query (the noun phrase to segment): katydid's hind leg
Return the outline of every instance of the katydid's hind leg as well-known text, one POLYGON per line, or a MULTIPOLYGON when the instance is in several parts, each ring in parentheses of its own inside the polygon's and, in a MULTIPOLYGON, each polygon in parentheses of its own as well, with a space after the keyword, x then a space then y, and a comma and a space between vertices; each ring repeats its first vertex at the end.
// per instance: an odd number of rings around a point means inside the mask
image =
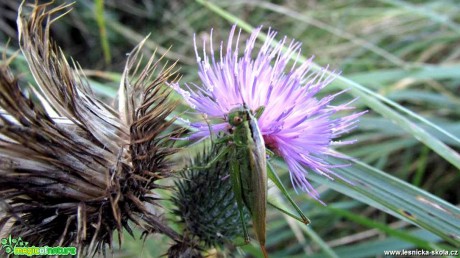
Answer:
POLYGON ((241 202, 237 204, 240 218, 242 224, 244 240, 244 243, 247 244, 251 241, 250 240, 244 217, 244 207, 242 206, 242 202, 241 202))
MULTIPOLYGON (((268 176, 275 184, 281 191, 291 204, 298 213, 301 218, 302 222, 307 225, 310 224, 310 220, 305 216, 301 210, 297 205, 292 199, 287 190, 282 183, 279 177, 276 173, 273 167, 269 161, 267 161, 268 171, 267 169, 268 175, 268 176)), ((279 208, 277 207, 275 206, 275 208, 279 208)), ((279 210, 283 211, 282 209, 279 210)))
POLYGON ((250 243, 245 241, 247 240, 245 239, 246 240, 236 239, 238 240, 234 240, 232 243, 234 246, 239 247, 245 246, 250 243))
POLYGON ((238 210, 239 215, 242 226, 244 238, 244 240, 246 244, 250 242, 249 237, 248 231, 246 226, 246 222, 244 218, 244 205, 242 195, 242 188, 240 174, 239 167, 237 163, 236 162, 232 162, 230 168, 230 175, 232 183, 232 187, 237 204, 238 210))
POLYGON ((267 201, 268 204, 273 207, 290 217, 302 223, 308 224, 302 219, 302 218, 294 214, 289 211, 285 210, 285 209, 280 207, 276 204, 270 201, 267 201))

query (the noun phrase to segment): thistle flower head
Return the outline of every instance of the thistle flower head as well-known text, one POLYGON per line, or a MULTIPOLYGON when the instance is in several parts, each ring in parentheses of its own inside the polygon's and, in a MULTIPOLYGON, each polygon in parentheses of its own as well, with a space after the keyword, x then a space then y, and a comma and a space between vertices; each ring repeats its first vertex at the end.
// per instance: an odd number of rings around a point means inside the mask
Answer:
MULTIPOLYGON (((340 111, 350 109, 349 103, 335 106, 330 103, 339 93, 320 99, 314 96, 334 79, 334 74, 325 68, 319 72, 312 71, 312 58, 302 63, 298 62, 301 44, 295 41, 288 41, 285 36, 280 42, 275 42, 276 31, 269 30, 268 36, 260 49, 256 50, 256 43, 261 27, 254 30, 245 43, 243 53, 240 54, 240 32, 235 34, 236 26, 232 27, 227 44, 220 43, 219 53, 215 54, 212 38, 207 45, 204 41, 203 55, 200 55, 195 41, 195 49, 202 85, 185 85, 187 89, 181 89, 177 84, 173 87, 181 94, 192 108, 199 112, 217 120, 209 126, 206 122, 197 122, 190 125, 197 130, 190 139, 201 139, 209 137, 211 128, 213 133, 226 132, 230 127, 227 116, 232 109, 244 104, 254 111, 261 107, 266 107, 257 122, 267 147, 285 160, 289 168, 292 183, 297 187, 302 189, 318 200, 318 194, 304 175, 310 171, 332 178, 334 166, 323 158, 329 156, 345 158, 332 149, 333 140, 354 127, 361 112, 337 118, 335 114, 340 111), (206 49, 209 45, 210 56, 206 49), (289 63, 293 57, 295 62, 289 63)), ((352 142, 341 142, 347 144, 352 142)))

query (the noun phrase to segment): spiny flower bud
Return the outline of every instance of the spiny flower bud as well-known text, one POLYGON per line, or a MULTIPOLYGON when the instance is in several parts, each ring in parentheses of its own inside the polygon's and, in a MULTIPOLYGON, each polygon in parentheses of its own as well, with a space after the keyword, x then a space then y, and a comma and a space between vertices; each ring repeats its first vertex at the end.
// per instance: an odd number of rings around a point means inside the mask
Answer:
MULTIPOLYGON (((180 219, 185 231, 190 238, 194 238, 203 243, 205 247, 213 247, 222 246, 243 235, 243 229, 230 179, 230 167, 228 157, 223 157, 221 160, 211 164, 209 168, 203 169, 221 150, 217 147, 214 147, 209 150, 206 150, 192 159, 189 171, 184 173, 182 179, 176 182, 177 191, 172 199, 176 207, 175 213, 180 219)), ((249 219, 249 214, 246 210, 245 215, 245 224, 249 219)))

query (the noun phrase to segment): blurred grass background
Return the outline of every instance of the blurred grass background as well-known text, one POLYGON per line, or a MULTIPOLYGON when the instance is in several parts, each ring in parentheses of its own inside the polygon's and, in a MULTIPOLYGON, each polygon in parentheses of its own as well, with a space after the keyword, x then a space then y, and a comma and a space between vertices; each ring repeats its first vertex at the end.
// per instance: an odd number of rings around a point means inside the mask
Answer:
MULTIPOLYGON (((51 34, 63 51, 83 67, 96 92, 109 101, 114 97, 128 52, 150 33, 144 52, 150 56, 155 49, 171 63, 178 59, 183 77, 181 82, 198 82, 192 35, 197 34, 197 40, 208 38, 210 29, 214 28, 215 42, 225 39, 232 24, 238 19, 254 26, 271 27, 279 32, 278 39, 285 35, 303 43, 302 54, 306 57, 314 55, 317 64, 341 71, 343 76, 321 94, 327 94, 343 88, 352 88, 351 94, 338 99, 337 104, 359 95, 357 110, 369 109, 368 113, 362 117, 358 129, 341 140, 358 139, 357 144, 338 149, 362 162, 338 172, 350 175, 356 186, 337 184, 312 176, 327 206, 322 206, 303 193, 292 195, 312 221, 311 227, 304 227, 269 208, 267 243, 269 253, 275 257, 382 257, 383 250, 420 249, 458 249, 460 245, 460 215, 458 207, 460 200, 459 150, 460 146, 460 1, 402 1, 394 0, 352 1, 334 0, 330 1, 306 0, 251 1, 107 0, 83 0, 75 2, 72 12, 55 22, 51 34), (377 93, 378 97, 362 91, 359 86, 377 93)), ((19 49, 15 23, 19 1, 0 0, 0 49, 10 54, 19 49)), ((114 250, 114 257, 158 257, 167 251, 167 240, 159 236, 152 236, 145 242, 126 236, 123 247, 114 250)), ((19 56, 12 66, 26 82, 33 82, 24 60, 19 56)), ((237 256, 260 256, 257 244, 255 240, 251 245, 243 246, 232 252, 237 256)), ((288 174, 282 173, 283 180, 290 186, 288 174)), ((284 173, 283 164, 278 162, 278 168, 284 173)), ((270 194, 277 195, 272 189, 270 194)))

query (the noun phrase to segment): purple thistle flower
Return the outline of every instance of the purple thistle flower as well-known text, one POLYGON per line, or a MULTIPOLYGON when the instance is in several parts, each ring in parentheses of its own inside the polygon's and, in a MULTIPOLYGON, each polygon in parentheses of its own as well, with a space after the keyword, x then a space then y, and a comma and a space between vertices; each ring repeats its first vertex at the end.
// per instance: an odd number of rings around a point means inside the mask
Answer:
POLYGON ((195 49, 202 85, 185 85, 187 90, 182 89, 176 84, 172 86, 185 98, 189 105, 200 113, 212 118, 217 118, 217 123, 208 125, 205 121, 189 124, 197 130, 189 139, 204 139, 210 136, 209 128, 217 134, 222 131, 226 132, 230 127, 227 121, 227 115, 232 109, 245 103, 252 111, 264 105, 265 110, 257 121, 267 148, 283 158, 288 165, 293 185, 302 189, 318 200, 319 195, 306 178, 309 170, 332 179, 331 175, 338 177, 331 169, 340 165, 333 165, 322 159, 327 156, 348 158, 331 149, 331 145, 340 145, 353 143, 353 141, 335 142, 333 140, 355 127, 358 118, 363 112, 337 118, 332 116, 339 111, 351 109, 348 103, 336 106, 331 105, 331 101, 342 92, 319 99, 315 98, 316 94, 334 79, 333 73, 326 73, 327 67, 320 72, 311 71, 312 58, 302 64, 289 64, 290 58, 300 56, 300 43, 295 41, 287 42, 286 36, 274 46, 272 46, 277 32, 269 30, 268 37, 257 53, 255 49, 255 43, 261 27, 255 29, 246 42, 243 55, 239 56, 239 40, 241 29, 235 42, 234 38, 236 26, 232 26, 226 48, 220 43, 219 59, 215 58, 212 40, 212 29, 209 44, 211 52, 209 57, 206 52, 206 44, 204 44, 203 57, 199 54, 194 38, 195 49), (283 52, 283 46, 287 46, 287 51, 283 52))

